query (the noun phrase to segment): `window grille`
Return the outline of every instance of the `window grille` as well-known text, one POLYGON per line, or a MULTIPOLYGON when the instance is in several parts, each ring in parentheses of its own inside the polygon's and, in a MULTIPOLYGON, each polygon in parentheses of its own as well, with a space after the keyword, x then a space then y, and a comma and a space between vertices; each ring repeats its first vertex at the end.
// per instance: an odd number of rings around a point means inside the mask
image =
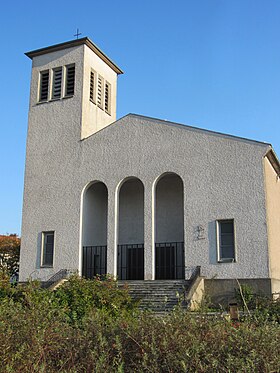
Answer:
POLYGON ((75 87, 75 65, 69 65, 71 66, 66 66, 66 81, 65 96, 73 96, 75 87))
POLYGON ((110 114, 111 98, 111 86, 107 81, 105 84, 105 102, 104 107, 105 105, 105 111, 109 114, 110 114))
POLYGON ((53 70, 53 84, 52 97, 53 99, 57 99, 61 97, 62 79, 62 67, 60 67, 58 68, 53 70))
POLYGON ((95 102, 95 95, 96 73, 92 70, 90 74, 90 102, 91 100, 94 104, 95 102))
POLYGON ((44 101, 48 100, 49 84, 49 70, 44 71, 40 72, 40 88, 39 101, 44 101))
POLYGON ((97 103, 100 108, 103 108, 103 91, 104 81, 102 77, 100 76, 98 76, 98 80, 97 95, 97 103))
POLYGON ((65 96, 70 96, 74 95, 75 77, 75 65, 69 65, 71 66, 66 66, 66 83, 65 92, 65 96))

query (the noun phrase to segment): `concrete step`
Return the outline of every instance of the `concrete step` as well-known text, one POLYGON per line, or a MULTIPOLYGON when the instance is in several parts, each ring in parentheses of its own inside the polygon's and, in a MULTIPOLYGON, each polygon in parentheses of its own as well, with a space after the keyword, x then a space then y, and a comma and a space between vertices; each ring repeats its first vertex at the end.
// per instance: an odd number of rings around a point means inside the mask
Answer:
POLYGON ((149 309, 157 313, 163 313, 171 311, 174 307, 181 304, 183 308, 187 306, 184 300, 184 295, 189 285, 189 281, 183 280, 157 280, 153 281, 119 281, 118 285, 120 288, 127 287, 132 298, 136 300, 140 300, 140 305, 138 306, 142 309, 149 309))

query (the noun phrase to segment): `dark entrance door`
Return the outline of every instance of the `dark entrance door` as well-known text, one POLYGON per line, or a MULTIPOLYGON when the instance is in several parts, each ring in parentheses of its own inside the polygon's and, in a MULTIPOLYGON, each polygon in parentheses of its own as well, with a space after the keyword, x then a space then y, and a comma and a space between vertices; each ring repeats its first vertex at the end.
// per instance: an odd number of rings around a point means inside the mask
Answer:
POLYGON ((173 243, 158 243, 155 245, 156 263, 156 279, 161 280, 168 279, 172 280, 173 279, 184 279, 184 242, 175 242, 173 243))
POLYGON ((83 248, 83 268, 82 273, 83 277, 90 279, 94 278, 97 275, 101 275, 106 274, 107 268, 106 261, 107 263, 107 247, 105 246, 86 246, 84 247, 83 248))
POLYGON ((118 245, 118 278, 121 280, 144 280, 144 244, 131 244, 129 245, 118 245))

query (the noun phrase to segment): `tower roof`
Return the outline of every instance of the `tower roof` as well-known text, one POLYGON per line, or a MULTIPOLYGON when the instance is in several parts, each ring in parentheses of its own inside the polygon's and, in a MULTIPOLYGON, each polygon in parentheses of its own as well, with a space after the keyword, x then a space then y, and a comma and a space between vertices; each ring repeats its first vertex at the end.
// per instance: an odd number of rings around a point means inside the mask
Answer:
POLYGON ((78 46, 85 44, 110 67, 118 74, 123 74, 123 72, 112 60, 107 57, 105 53, 100 50, 88 37, 84 37, 84 38, 72 40, 70 41, 54 45, 35 50, 25 53, 25 55, 32 59, 35 57, 45 54, 73 47, 78 46))

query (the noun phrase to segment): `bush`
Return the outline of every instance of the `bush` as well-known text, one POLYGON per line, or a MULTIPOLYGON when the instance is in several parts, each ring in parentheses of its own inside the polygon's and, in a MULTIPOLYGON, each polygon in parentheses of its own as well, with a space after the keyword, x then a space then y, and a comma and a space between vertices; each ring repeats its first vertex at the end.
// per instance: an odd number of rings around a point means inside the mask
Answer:
POLYGON ((262 322, 267 321, 274 321, 280 324, 280 297, 275 300, 266 296, 254 293, 251 287, 247 285, 240 285, 241 289, 236 290, 236 297, 239 305, 245 312, 248 308, 252 313, 252 317, 256 320, 258 320, 262 322))
POLYGON ((126 290, 119 290, 112 279, 89 281, 72 277, 69 281, 56 291, 51 292, 40 288, 39 284, 32 282, 25 287, 13 287, 3 280, 0 287, 0 372, 45 372, 49 373, 60 372, 111 372, 232 372, 280 372, 280 327, 278 323, 266 320, 262 323, 249 319, 241 323, 232 323, 218 318, 208 319, 203 314, 195 315, 184 312, 179 308, 166 317, 156 317, 150 313, 138 313, 126 290))
POLYGON ((127 289, 119 289, 116 282, 109 276, 104 279, 97 277, 93 280, 87 280, 74 275, 62 286, 55 292, 55 298, 59 305, 59 307, 64 309, 68 318, 71 323, 79 323, 95 309, 103 310, 111 316, 116 317, 123 313, 124 314, 137 311, 136 304, 129 295, 127 289))
POLYGON ((18 272, 19 266, 20 244, 20 238, 15 234, 11 234, 9 235, 0 235, 0 271, 6 273, 10 276, 14 275, 18 272))

